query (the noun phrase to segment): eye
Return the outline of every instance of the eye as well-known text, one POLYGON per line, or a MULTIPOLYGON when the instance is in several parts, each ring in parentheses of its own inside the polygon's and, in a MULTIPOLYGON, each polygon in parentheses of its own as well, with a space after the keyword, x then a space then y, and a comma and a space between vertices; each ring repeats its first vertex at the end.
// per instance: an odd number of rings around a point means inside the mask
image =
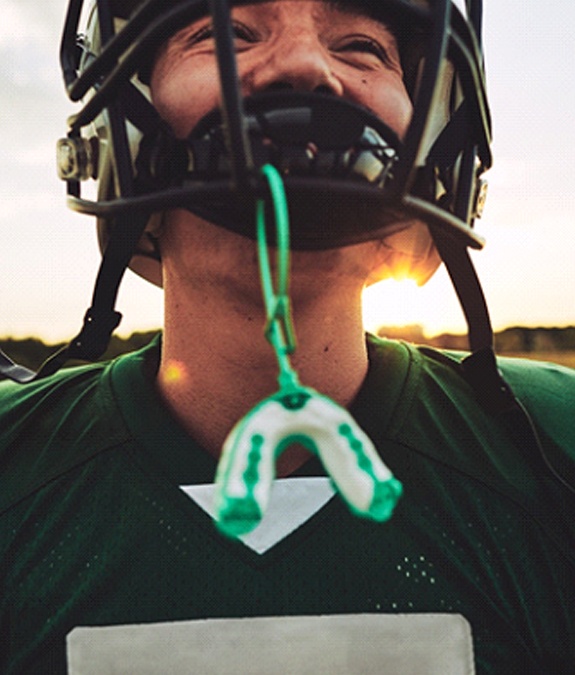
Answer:
MULTIPOLYGON (((186 47, 190 48, 195 45, 212 39, 215 37, 215 31, 213 26, 210 22, 193 33, 186 39, 186 47)), ((237 21, 232 21, 232 29, 236 43, 241 42, 253 43, 257 41, 257 35, 249 27, 242 23, 237 21)))
POLYGON ((355 54, 373 56, 383 63, 388 64, 391 62, 388 54, 384 47, 377 41, 366 37, 352 37, 336 47, 334 50, 335 52, 353 55, 355 54))
POLYGON ((250 28, 244 24, 236 21, 232 22, 232 28, 236 39, 251 43, 257 42, 258 38, 257 34, 250 28))

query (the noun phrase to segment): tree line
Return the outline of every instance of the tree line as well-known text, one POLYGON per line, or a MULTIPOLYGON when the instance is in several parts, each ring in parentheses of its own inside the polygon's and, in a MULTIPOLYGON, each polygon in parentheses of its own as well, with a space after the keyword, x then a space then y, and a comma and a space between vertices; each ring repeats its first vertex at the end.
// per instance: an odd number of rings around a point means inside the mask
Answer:
MULTIPOLYGON (((494 339, 496 352, 502 354, 521 353, 525 354, 550 352, 575 351, 575 326, 559 328, 555 327, 528 327, 514 326, 495 333, 494 339)), ((459 350, 468 350, 467 336, 460 334, 444 333, 431 337, 425 335, 423 327, 418 324, 399 327, 381 327, 378 331, 378 335, 394 339, 401 339, 418 344, 423 344, 439 348, 459 350)))
MULTIPOLYGON (((575 351, 575 326, 560 328, 537 327, 533 328, 516 326, 495 333, 495 347, 498 354, 517 353, 527 354, 535 353, 575 351)), ((0 348, 13 360, 22 365, 35 370, 52 354, 66 343, 48 344, 37 338, 30 337, 22 339, 6 338, 0 339, 0 348)), ((431 337, 425 335, 423 327, 418 324, 399 327, 381 327, 378 331, 379 335, 394 339, 401 339, 418 344, 423 344, 439 348, 464 350, 468 348, 466 335, 445 333, 431 337)), ((109 346, 101 360, 109 360, 121 354, 139 349, 149 342, 159 331, 133 332, 129 337, 112 336, 109 346)))
MULTIPOLYGON (((9 338, 0 339, 0 347, 14 362, 36 371, 46 359, 65 345, 66 343, 47 344, 38 338, 29 337, 21 339, 9 338)), ((112 359, 124 353, 139 349, 146 345, 159 331, 149 331, 147 332, 134 332, 128 337, 112 336, 108 347, 100 360, 104 361, 112 359)), ((73 365, 74 361, 69 363, 73 365)))

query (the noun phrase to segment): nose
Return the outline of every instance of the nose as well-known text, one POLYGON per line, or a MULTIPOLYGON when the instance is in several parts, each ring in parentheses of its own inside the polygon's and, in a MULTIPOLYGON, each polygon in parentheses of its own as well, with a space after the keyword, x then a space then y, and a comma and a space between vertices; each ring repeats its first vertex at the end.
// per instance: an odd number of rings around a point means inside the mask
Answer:
POLYGON ((252 74, 250 85, 252 92, 283 89, 299 91, 329 93, 341 96, 343 92, 343 86, 337 76, 333 73, 328 52, 316 36, 312 37, 305 37, 301 35, 288 36, 283 35, 270 42, 266 57, 259 61, 252 74))

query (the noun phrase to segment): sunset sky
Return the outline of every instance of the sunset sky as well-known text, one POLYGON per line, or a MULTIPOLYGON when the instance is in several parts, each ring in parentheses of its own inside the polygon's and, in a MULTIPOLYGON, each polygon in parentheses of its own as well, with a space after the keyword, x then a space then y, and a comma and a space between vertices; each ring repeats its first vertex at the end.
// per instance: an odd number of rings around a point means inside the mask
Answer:
MULTIPOLYGON (((487 295, 495 329, 517 324, 555 326, 575 324, 575 122, 575 91, 573 69, 575 61, 575 4, 568 0, 523 0, 485 0, 485 35, 489 91, 494 122, 494 167, 488 176, 490 185, 484 218, 476 226, 487 239, 486 249, 473 255, 487 295)), ((64 185, 55 177, 55 141, 66 133, 65 118, 76 110, 65 97, 58 67, 58 41, 67 3, 63 0, 2 0, 0 43, 0 337, 37 335, 48 341, 66 340, 77 332, 90 299, 99 258, 92 218, 75 214, 65 208, 64 185)), ((421 322, 429 335, 445 330, 464 331, 464 321, 445 273, 442 269, 424 288, 386 281, 366 294, 366 327, 421 322)), ((161 293, 130 273, 124 282, 117 308, 124 314, 119 334, 161 325, 161 293)))

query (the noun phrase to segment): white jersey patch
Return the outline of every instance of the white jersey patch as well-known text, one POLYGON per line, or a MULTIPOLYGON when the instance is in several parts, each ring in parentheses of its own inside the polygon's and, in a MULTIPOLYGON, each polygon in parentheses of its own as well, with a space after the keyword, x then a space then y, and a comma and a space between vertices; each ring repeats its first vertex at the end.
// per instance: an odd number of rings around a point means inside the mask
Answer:
POLYGON ((201 620, 170 623, 76 628, 67 637, 69 675, 159 675, 188 675, 193 672, 209 675, 358 675, 473 675, 474 669, 470 624, 459 614, 410 614, 406 615, 358 614, 357 615, 303 616, 201 620))
MULTIPOLYGON (((254 531, 238 537, 244 544, 260 555, 264 553, 284 539, 312 517, 316 513, 333 497, 335 491, 328 477, 293 477, 274 480, 269 506, 260 524, 254 531)), ((209 515, 213 518, 215 513, 213 505, 215 484, 202 485, 180 486, 181 490, 209 515)))

